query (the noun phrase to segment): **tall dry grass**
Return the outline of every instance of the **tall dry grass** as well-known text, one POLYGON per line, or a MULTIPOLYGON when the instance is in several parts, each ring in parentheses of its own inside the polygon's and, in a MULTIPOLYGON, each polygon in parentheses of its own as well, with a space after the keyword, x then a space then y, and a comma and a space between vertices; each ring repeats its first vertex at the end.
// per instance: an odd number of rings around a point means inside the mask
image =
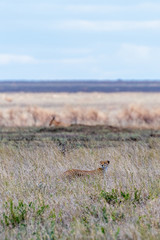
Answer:
POLYGON ((146 143, 120 143, 118 147, 111 146, 107 149, 92 149, 80 148, 69 152, 64 156, 55 145, 47 145, 42 148, 33 145, 30 149, 22 145, 17 148, 10 146, 0 145, 0 192, 1 196, 0 201, 0 239, 89 239, 152 239, 159 239, 160 235, 160 170, 160 144, 159 140, 154 140, 150 142, 150 149, 146 143), (111 161, 106 178, 97 176, 93 178, 81 178, 70 182, 61 180, 60 175, 62 172, 70 168, 89 169, 98 168, 100 160, 107 160, 111 161))
POLYGON ((119 93, 115 94, 93 93, 85 93, 69 94, 65 93, 53 94, 49 93, 31 94, 19 94, 0 94, 0 126, 48 126, 53 116, 56 116, 56 120, 65 125, 76 124, 86 124, 90 125, 101 124, 112 125, 120 127, 152 128, 159 129, 160 127, 160 94, 144 93, 119 93))
POLYGON ((160 108, 148 108, 138 104, 132 104, 127 107, 121 110, 119 113, 116 117, 118 121, 119 126, 137 127, 150 128, 160 128, 160 108))
MULTIPOLYGON (((3 126, 48 126, 54 115, 62 127, 63 125, 66 126, 73 124, 78 124, 95 125, 102 124, 111 125, 119 127, 144 128, 149 128, 160 129, 160 108, 150 109, 137 104, 132 104, 120 110, 113 114, 112 111, 105 113, 94 108, 90 109, 80 108, 79 107, 71 108, 72 107, 67 108, 61 113, 54 111, 41 108, 36 106, 32 107, 31 106, 24 108, 19 107, 8 109, 10 110, 2 111, 0 113, 0 125, 3 126)), ((54 126, 54 122, 52 125, 54 126)))

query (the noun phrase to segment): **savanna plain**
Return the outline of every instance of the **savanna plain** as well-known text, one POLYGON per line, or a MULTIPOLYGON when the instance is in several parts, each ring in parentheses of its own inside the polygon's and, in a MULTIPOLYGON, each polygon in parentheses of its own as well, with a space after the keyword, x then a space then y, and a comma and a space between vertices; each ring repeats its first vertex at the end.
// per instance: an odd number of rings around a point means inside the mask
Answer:
POLYGON ((0 179, 0 239, 77 239, 123 239, 156 239, 160 239, 160 107, 160 93, 79 93, 75 94, 61 93, 41 93, 37 94, 25 93, 2 93, 0 97, 0 179), (106 176, 95 175, 70 179, 61 178, 63 172, 69 169, 93 170, 100 167, 99 161, 110 161, 106 176), (61 126, 53 125, 49 127, 49 123, 54 115, 61 126))

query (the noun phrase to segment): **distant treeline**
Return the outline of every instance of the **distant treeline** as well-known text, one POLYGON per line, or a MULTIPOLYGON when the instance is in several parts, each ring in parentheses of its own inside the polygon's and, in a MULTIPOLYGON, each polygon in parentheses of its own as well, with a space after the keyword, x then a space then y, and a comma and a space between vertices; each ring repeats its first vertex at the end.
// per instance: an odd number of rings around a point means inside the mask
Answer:
POLYGON ((143 80, 145 81, 131 80, 125 81, 121 80, 113 81, 105 80, 107 81, 98 81, 94 80, 88 81, 74 80, 68 81, 51 81, 45 80, 47 81, 0 81, 0 92, 58 92, 66 92, 70 93, 81 92, 160 92, 160 80, 153 81, 143 80))

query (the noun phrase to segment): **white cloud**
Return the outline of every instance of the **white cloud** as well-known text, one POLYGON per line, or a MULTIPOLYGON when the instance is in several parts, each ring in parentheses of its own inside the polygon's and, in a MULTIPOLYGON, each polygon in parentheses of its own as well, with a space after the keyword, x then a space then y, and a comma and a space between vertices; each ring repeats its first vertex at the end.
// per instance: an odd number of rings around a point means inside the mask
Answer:
POLYGON ((47 63, 55 64, 74 65, 81 64, 83 65, 89 63, 93 63, 95 62, 95 58, 90 56, 85 56, 87 57, 77 57, 69 58, 53 59, 43 60, 40 62, 47 63))
MULTIPOLYGON (((123 4, 119 3, 119 4, 79 4, 55 3, 55 1, 47 2, 39 2, 39 4, 36 3, 32 1, 27 2, 19 1, 18 4, 12 1, 9 5, 11 10, 15 12, 19 12, 23 10, 29 12, 33 12, 37 13, 38 12, 42 14, 43 13, 51 13, 59 11, 63 11, 71 13, 104 13, 117 12, 119 13, 125 11, 132 11, 130 12, 137 11, 143 11, 141 12, 147 11, 151 12, 152 11, 160 11, 160 3, 149 2, 145 2, 138 4, 128 4, 130 3, 123 4), (14 6, 17 4, 17 7, 14 6)), ((8 9, 8 5, 6 2, 1 0, 0 4, 0 8, 3 9, 8 9)))
POLYGON ((31 56, 25 55, 21 55, 5 54, 0 54, 0 64, 6 65, 11 63, 26 64, 26 63, 29 64, 37 63, 37 60, 31 56))
POLYGON ((93 5, 83 4, 85 5, 70 5, 66 6, 66 10, 69 11, 76 12, 91 13, 96 12, 94 13, 103 12, 118 11, 122 10, 123 8, 122 6, 118 5, 95 5, 91 4, 93 5))
POLYGON ((73 48, 67 47, 69 48, 57 48, 57 52, 62 54, 73 55, 79 55, 90 54, 92 52, 91 48, 73 48))
POLYGON ((117 53, 117 57, 126 63, 133 63, 137 64, 141 62, 142 63, 144 63, 150 60, 151 56, 151 53, 154 52, 154 49, 150 47, 141 45, 127 44, 122 44, 118 52, 117 53))
MULTIPOLYGON (((159 3, 147 2, 143 2, 145 3, 137 4, 124 4, 126 5, 120 4, 119 5, 117 4, 110 5, 104 4, 96 4, 88 5, 90 4, 70 5, 69 5, 64 8, 68 11, 71 11, 85 13, 96 13, 100 12, 101 13, 110 12, 114 12, 133 11, 154 11, 160 11, 160 5, 159 3)), ((62 7, 63 9, 63 6, 62 7)))
POLYGON ((95 21, 77 20, 74 20, 70 21, 61 21, 53 23, 54 24, 50 27, 54 29, 69 30, 75 30, 80 31, 78 30, 87 31, 101 31, 105 32, 110 31, 121 31, 140 30, 160 30, 160 20, 152 21, 95 21))
POLYGON ((63 59, 62 58, 61 63, 74 65, 75 64, 82 64, 91 63, 95 62, 95 58, 91 57, 85 57, 81 58, 73 58, 63 59))
MULTIPOLYGON (((40 59, 38 60, 32 57, 33 56, 21 55, 4 54, 0 54, 0 65, 7 65, 12 63, 17 64, 61 64, 67 64, 72 65, 81 64, 92 63, 96 60, 94 58, 90 56, 80 57, 61 58, 57 59, 53 58, 49 59, 40 59)), ((77 52, 80 53, 78 48, 77 52)), ((76 49, 74 49, 74 52, 76 52, 76 49)))

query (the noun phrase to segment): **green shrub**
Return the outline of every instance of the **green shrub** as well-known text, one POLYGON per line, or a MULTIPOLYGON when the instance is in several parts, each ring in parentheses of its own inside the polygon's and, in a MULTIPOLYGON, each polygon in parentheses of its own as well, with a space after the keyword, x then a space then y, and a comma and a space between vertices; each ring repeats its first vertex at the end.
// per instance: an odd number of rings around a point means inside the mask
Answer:
POLYGON ((30 202, 28 205, 21 201, 18 202, 18 206, 13 203, 13 200, 10 200, 9 203, 7 201, 4 206, 5 210, 2 215, 2 219, 0 221, 3 226, 4 227, 9 226, 13 228, 20 224, 24 224, 24 222, 27 218, 27 213, 33 213, 34 218, 36 219, 42 216, 45 211, 49 206, 44 204, 44 202, 42 205, 38 205, 38 207, 37 208, 33 202, 30 202))
POLYGON ((25 218, 26 220, 27 210, 27 206, 23 201, 19 201, 17 206, 15 205, 14 204, 12 200, 10 200, 9 205, 6 201, 5 206, 6 212, 3 212, 3 217, 1 221, 2 225, 5 226, 9 226, 14 227, 19 224, 24 222, 25 218))
POLYGON ((100 196, 105 199, 107 203, 112 204, 118 203, 119 199, 118 201, 118 191, 116 189, 112 189, 112 192, 106 192, 103 190, 101 191, 100 196))
POLYGON ((122 204, 120 203, 125 202, 127 201, 133 204, 140 203, 141 199, 142 199, 141 195, 141 191, 135 188, 134 187, 134 192, 130 192, 126 190, 127 191, 119 191, 116 189, 112 189, 112 191, 110 192, 106 192, 103 190, 101 191, 100 196, 101 197, 105 199, 108 204, 113 204, 111 205, 118 204, 122 204))

